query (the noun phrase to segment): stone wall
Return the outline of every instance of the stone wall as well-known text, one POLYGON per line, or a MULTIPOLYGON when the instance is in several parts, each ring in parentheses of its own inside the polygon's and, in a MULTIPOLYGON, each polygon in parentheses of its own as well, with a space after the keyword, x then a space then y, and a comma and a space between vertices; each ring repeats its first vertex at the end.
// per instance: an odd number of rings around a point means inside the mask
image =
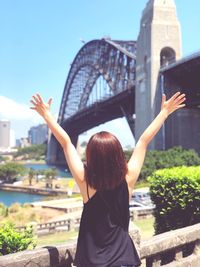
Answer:
MULTIPOLYGON (((135 242, 137 249, 139 246, 139 253, 143 262, 143 266, 150 267, 157 267, 161 266, 168 267, 196 267, 200 266, 200 223, 192 226, 187 227, 168 232, 155 236, 148 240, 140 243, 140 235, 138 229, 130 227, 130 235, 135 242), (171 261, 169 262, 170 256, 173 256, 171 261), (188 251, 185 250, 186 246, 188 246, 188 251), (168 262, 164 263, 167 257, 168 262)), ((0 267, 72 267, 73 258, 75 254, 76 246, 76 241, 69 243, 69 241, 66 245, 52 246, 40 248, 30 251, 21 252, 0 257, 0 267)))

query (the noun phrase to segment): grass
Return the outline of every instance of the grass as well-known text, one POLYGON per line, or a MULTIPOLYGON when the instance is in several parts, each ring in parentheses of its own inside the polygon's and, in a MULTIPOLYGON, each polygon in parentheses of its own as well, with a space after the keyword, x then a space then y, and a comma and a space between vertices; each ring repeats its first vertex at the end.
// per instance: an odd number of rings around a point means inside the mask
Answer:
POLYGON ((76 238, 78 234, 78 232, 76 231, 72 231, 68 232, 67 231, 63 232, 59 232, 42 236, 38 237, 37 247, 46 246, 54 245, 63 244, 67 242, 72 239, 76 238))
POLYGON ((139 181, 141 180, 137 181, 136 186, 135 184, 135 189, 139 188, 148 187, 150 186, 150 183, 149 182, 145 180, 143 180, 139 181))
MULTIPOLYGON (((69 232, 60 232, 46 235, 38 237, 38 242, 37 247, 46 246, 50 246, 67 243, 69 241, 77 237, 78 233, 77 231, 71 231, 69 232)), ((134 221, 134 223, 140 230, 141 235, 141 239, 144 240, 152 237, 154 233, 153 222, 154 224, 154 218, 147 218, 149 219, 138 220, 134 221)))
POLYGON ((65 214, 65 213, 66 212, 48 208, 34 207, 32 207, 28 204, 21 205, 17 203, 13 203, 7 210, 7 214, 0 214, 0 223, 9 223, 7 222, 13 223, 17 226, 23 226, 33 221, 37 222, 38 223, 43 223, 65 214))
POLYGON ((139 220, 135 220, 134 223, 140 230, 141 238, 143 240, 151 238, 154 234, 154 220, 155 220, 153 216, 152 218, 150 218, 139 220))

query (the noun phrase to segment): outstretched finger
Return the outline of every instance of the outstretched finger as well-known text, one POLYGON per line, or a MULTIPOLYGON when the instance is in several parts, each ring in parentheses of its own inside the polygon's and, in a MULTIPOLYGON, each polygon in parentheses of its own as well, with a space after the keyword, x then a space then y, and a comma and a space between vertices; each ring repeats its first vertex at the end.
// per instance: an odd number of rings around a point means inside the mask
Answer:
POLYGON ((48 101, 48 105, 51 106, 52 100, 52 99, 51 97, 48 101))
POLYGON ((175 100, 175 104, 179 105, 185 101, 186 99, 185 94, 182 95, 175 100))
POLYGON ((186 106, 186 104, 182 104, 178 106, 178 108, 182 108, 186 106))
POLYGON ((39 100, 39 102, 43 103, 44 102, 42 98, 38 92, 37 94, 36 94, 39 100))
POLYGON ((174 99, 178 99, 176 98, 182 93, 178 92, 174 94, 169 100, 170 102, 176 100, 174 99))
POLYGON ((35 107, 37 104, 37 102, 33 101, 35 100, 30 100, 30 101, 35 107))
POLYGON ((35 103, 40 103, 39 98, 38 100, 37 96, 33 95, 32 98, 33 98, 35 103))
POLYGON ((185 107, 187 105, 185 104, 180 104, 182 105, 178 105, 174 110, 177 110, 185 107))
POLYGON ((30 109, 36 110, 36 108, 34 107, 30 107, 30 109))

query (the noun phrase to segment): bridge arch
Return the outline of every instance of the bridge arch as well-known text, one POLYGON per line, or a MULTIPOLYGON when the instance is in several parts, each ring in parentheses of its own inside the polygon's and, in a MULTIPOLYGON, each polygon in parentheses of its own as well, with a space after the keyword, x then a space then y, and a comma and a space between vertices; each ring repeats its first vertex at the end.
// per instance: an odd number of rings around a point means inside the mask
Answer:
POLYGON ((89 42, 82 47, 76 56, 71 66, 64 89, 59 115, 59 123, 60 123, 85 107, 93 86, 94 86, 96 80, 101 76, 106 80, 111 90, 116 94, 132 86, 135 78, 135 60, 136 42, 132 41, 113 41, 106 39, 94 40, 89 42))
MULTIPOLYGON (((135 79, 136 51, 136 41, 114 41, 110 39, 102 39, 100 40, 94 40, 84 45, 79 51, 71 65, 64 89, 59 113, 58 122, 67 131, 75 145, 79 134, 100 124, 113 119, 125 116, 133 134, 134 132, 134 120, 132 114, 135 113, 134 101, 135 79), (101 97, 98 96, 93 102, 89 101, 91 95, 98 80, 99 79, 103 79, 109 88, 109 94, 103 92, 101 97), (87 118, 83 114, 87 114, 87 118)), ((47 161, 50 163, 58 163, 63 164, 63 157, 61 149, 53 136, 52 135, 47 154, 47 161)))

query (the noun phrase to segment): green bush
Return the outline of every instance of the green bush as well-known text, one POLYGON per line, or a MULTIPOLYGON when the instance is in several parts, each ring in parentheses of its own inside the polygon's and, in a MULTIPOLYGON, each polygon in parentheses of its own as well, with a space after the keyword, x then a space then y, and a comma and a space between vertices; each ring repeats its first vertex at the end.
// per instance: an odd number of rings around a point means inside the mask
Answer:
POLYGON ((36 239, 33 233, 33 230, 31 226, 26 229, 27 230, 21 231, 21 232, 15 229, 14 225, 10 224, 4 224, 0 229, 0 256, 21 251, 28 249, 33 249, 36 245, 36 239))
POLYGON ((147 179, 150 183, 150 192, 151 198, 153 202, 156 206, 154 214, 155 216, 155 233, 157 234, 171 230, 195 224, 200 222, 200 166, 195 167, 189 167, 183 166, 181 167, 176 167, 169 169, 165 169, 156 171, 147 179))

